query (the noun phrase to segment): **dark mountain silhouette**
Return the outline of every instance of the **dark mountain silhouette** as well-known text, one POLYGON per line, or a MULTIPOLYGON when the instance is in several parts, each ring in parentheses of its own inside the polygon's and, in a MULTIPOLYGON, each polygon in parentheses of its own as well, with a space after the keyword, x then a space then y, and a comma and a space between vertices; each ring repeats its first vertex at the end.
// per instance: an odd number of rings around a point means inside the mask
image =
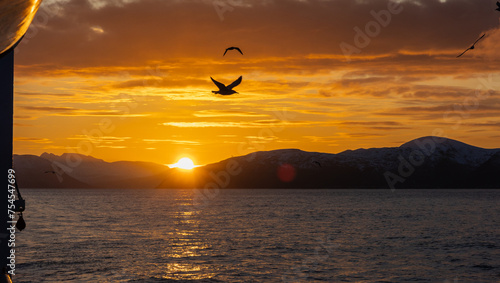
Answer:
POLYGON ((40 157, 29 155, 15 156, 14 165, 21 187, 89 187, 116 188, 190 188, 211 189, 234 188, 389 188, 393 189, 406 188, 500 188, 500 149, 486 149, 473 146, 454 140, 430 136, 416 139, 397 147, 377 148, 349 150, 336 154, 303 151, 296 149, 285 149, 256 152, 243 156, 234 157, 190 170, 172 169, 154 163, 121 161, 111 163, 88 156, 64 154, 60 156, 44 153, 40 157), (62 171, 64 181, 56 183, 62 171), (57 174, 43 173, 52 170, 57 174), (76 167, 75 160, 81 160, 76 167))
MULTIPOLYGON (((307 152, 296 149, 285 149, 253 153, 245 156, 235 157, 195 169, 190 184, 198 188, 395 188, 500 188, 500 149, 483 149, 450 139, 434 137, 423 137, 404 144, 399 147, 349 150, 336 154, 307 152), (235 174, 230 174, 228 167, 238 168, 235 174)), ((183 183, 168 177, 159 187, 190 187, 182 178, 183 183)))
POLYGON ((49 187, 84 188, 88 187, 99 188, 153 188, 162 182, 165 172, 170 169, 165 166, 150 162, 126 161, 108 162, 89 156, 71 153, 65 153, 60 156, 48 153, 43 153, 40 157, 32 155, 16 155, 14 158, 14 168, 18 177, 20 187, 24 187, 45 188, 49 187), (44 173, 49 171, 54 171, 54 173, 44 173))
POLYGON ((19 188, 90 188, 91 186, 68 175, 64 171, 54 170, 50 161, 34 155, 13 155, 13 168, 16 172, 15 176, 18 183, 19 188))

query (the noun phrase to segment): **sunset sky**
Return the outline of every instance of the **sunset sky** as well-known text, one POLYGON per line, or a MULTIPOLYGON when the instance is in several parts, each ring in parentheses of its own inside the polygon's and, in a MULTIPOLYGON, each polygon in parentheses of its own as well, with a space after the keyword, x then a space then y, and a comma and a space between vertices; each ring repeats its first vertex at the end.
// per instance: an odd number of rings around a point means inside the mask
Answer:
POLYGON ((135 160, 172 164, 182 157, 189 157, 197 164, 205 164, 259 150, 294 148, 310 151, 337 153, 347 149, 397 146, 414 138, 437 134, 486 148, 500 148, 500 12, 496 11, 496 0, 411 0, 394 3, 386 0, 52 0, 44 0, 32 25, 17 48, 15 58, 15 103, 14 154, 29 154, 77 152, 110 161, 135 160), (242 75, 244 81, 234 89, 240 93, 229 96, 214 95, 211 91, 217 89, 210 77, 228 85, 242 75), (455 58, 484 33, 485 37, 460 58, 455 58), (239 46, 244 56, 233 50, 222 56, 226 47, 239 46))

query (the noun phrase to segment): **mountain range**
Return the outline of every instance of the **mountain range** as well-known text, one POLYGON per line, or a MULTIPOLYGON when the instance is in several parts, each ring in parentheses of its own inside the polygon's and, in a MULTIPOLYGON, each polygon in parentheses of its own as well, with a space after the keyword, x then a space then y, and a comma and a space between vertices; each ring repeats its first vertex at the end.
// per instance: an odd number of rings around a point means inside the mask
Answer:
POLYGON ((500 188, 500 149, 486 149, 473 146, 455 140, 439 137, 429 136, 419 138, 395 147, 348 150, 335 154, 303 151, 298 149, 285 149, 255 152, 247 155, 229 158, 216 163, 198 167, 191 170, 173 169, 155 163, 126 161, 108 162, 93 157, 70 153, 66 153, 59 156, 47 152, 39 156, 31 155, 14 155, 14 167, 20 188, 194 188, 205 189, 242 188, 388 188, 392 189, 407 188, 500 188))

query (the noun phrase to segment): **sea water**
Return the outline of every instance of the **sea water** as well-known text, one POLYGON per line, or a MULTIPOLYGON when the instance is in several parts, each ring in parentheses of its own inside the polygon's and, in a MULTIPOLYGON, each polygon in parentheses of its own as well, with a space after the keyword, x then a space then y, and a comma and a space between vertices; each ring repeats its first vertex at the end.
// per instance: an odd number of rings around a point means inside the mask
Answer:
POLYGON ((186 190, 150 189, 22 189, 27 206, 24 216, 27 226, 25 230, 16 233, 16 266, 14 282, 312 282, 500 282, 500 190, 329 190, 299 190, 261 189, 223 190, 211 192, 202 205, 194 200, 201 191, 186 190))

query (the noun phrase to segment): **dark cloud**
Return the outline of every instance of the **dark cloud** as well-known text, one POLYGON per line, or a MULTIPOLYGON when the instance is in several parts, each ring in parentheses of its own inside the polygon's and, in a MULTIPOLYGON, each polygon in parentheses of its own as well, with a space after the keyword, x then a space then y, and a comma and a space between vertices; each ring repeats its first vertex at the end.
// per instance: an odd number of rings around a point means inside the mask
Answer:
POLYGON ((14 115, 14 117, 12 118, 17 119, 24 119, 29 120, 34 119, 34 117, 26 115, 14 115))
POLYGON ((111 116, 130 117, 143 116, 147 114, 130 114, 122 111, 112 110, 102 110, 84 109, 80 109, 69 107, 62 107, 40 106, 19 106, 20 109, 45 112, 49 112, 57 116, 111 116))
POLYGON ((16 137, 15 136, 14 141, 21 141, 37 143, 52 143, 52 141, 46 138, 42 138, 24 137, 16 137))
POLYGON ((468 123, 467 126, 476 127, 482 127, 491 128, 500 129, 500 122, 486 122, 482 123, 468 123))
POLYGON ((110 88, 119 89, 128 89, 138 87, 147 87, 166 88, 170 88, 192 86, 198 86, 202 85, 205 86, 210 83, 209 78, 204 80, 198 79, 188 79, 188 82, 186 79, 174 78, 176 79, 170 78, 156 78, 146 77, 143 79, 138 79, 130 80, 114 84, 110 86, 110 88))
POLYGON ((16 92, 16 95, 29 96, 54 96, 65 97, 74 96, 74 94, 62 93, 43 93, 37 92, 39 93, 32 92, 34 93, 24 92, 16 92))
MULTIPOLYGON (((197 57, 220 58, 224 48, 230 45, 240 45, 247 57, 290 56, 313 54, 337 54, 341 60, 343 55, 339 47, 342 42, 354 45, 355 27, 364 29, 366 24, 375 20, 371 11, 387 10, 388 0, 358 1, 347 0, 327 1, 289 1, 285 0, 245 2, 249 5, 238 6, 224 14, 224 20, 220 19, 212 1, 173 1, 145 0, 106 6, 97 10, 87 1, 72 0, 61 5, 59 13, 49 14, 42 7, 23 43, 18 48, 18 64, 26 65, 37 64, 49 64, 55 66, 111 66, 144 63, 156 60, 167 60, 179 57, 197 57)), ((409 52, 426 52, 434 50, 437 55, 464 48, 480 33, 498 25, 497 16, 491 6, 491 0, 463 0, 459 1, 425 1, 417 5, 414 0, 401 2, 402 12, 391 16, 391 22, 379 32, 362 51, 361 55, 396 54, 403 49, 409 52)), ((436 57, 423 54, 396 58, 408 62, 425 60, 436 57)))
POLYGON ((446 103, 438 105, 417 106, 397 107, 384 109, 384 111, 376 111, 371 114, 376 116, 405 118, 410 118, 411 120, 421 122, 425 120, 440 124, 457 125, 463 125, 472 121, 478 121, 487 118, 497 118, 500 110, 500 100, 493 98, 478 101, 478 104, 452 103, 453 104, 446 103))
POLYGON ((14 123, 16 122, 13 123, 14 127, 33 127, 33 125, 26 124, 20 123, 14 123))
POLYGON ((354 126, 366 126, 368 127, 377 125, 378 126, 382 125, 385 126, 399 126, 403 125, 402 123, 394 121, 346 121, 340 123, 341 125, 354 126))
POLYGON ((344 78, 340 80, 340 84, 344 87, 350 87, 360 85, 366 85, 384 83, 390 83, 394 81, 396 79, 393 77, 370 77, 366 78, 353 78, 355 79, 348 78, 344 78))
POLYGON ((77 110, 75 108, 67 107, 60 107, 42 106, 20 106, 20 108, 27 110, 41 111, 56 112, 68 112, 77 110))
POLYGON ((358 132, 354 133, 347 133, 346 135, 352 138, 365 138, 378 137, 382 137, 386 136, 386 134, 378 133, 371 133, 361 132, 358 132))

